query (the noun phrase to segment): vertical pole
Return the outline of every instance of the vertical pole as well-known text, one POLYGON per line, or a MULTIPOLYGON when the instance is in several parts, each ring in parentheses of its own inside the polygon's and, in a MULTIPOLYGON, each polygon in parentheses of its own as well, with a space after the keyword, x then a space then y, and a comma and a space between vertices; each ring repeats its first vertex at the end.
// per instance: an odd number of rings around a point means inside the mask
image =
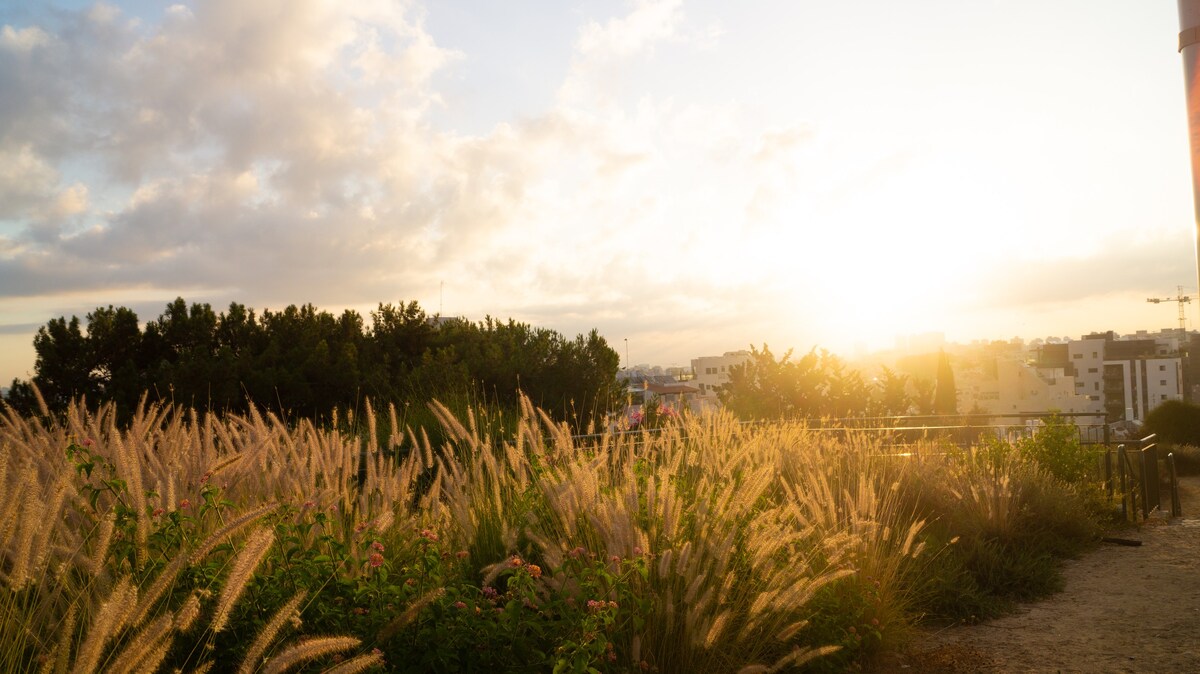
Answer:
POLYGON ((1125 444, 1119 444, 1117 448, 1117 459, 1120 487, 1120 492, 1122 496, 1122 504, 1121 506, 1123 519, 1128 517, 1127 503, 1130 499, 1130 494, 1128 490, 1128 485, 1125 455, 1125 444))
POLYGON ((1178 0, 1180 28, 1178 47, 1183 60, 1190 146, 1194 203, 1194 223, 1197 259, 1197 278, 1200 283, 1200 78, 1200 16, 1200 0, 1178 0))
POLYGON ((1173 453, 1168 453, 1167 460, 1171 490, 1171 510, 1173 518, 1182 516, 1178 485, 1175 458, 1173 453))
POLYGON ((1104 456, 1104 470, 1106 490, 1109 504, 1112 502, 1114 489, 1113 484, 1112 457, 1112 451, 1106 445, 1104 456))

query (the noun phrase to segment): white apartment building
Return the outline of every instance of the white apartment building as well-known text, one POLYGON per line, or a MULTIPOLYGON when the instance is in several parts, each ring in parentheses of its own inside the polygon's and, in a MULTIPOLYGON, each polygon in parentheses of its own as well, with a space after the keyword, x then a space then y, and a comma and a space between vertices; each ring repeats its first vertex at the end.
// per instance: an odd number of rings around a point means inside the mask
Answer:
POLYGON ((1076 393, 1099 398, 1111 416, 1133 421, 1143 421, 1147 413, 1166 400, 1182 400, 1184 396, 1184 376, 1180 348, 1186 337, 1177 330, 1167 330, 1151 333, 1143 331, 1118 339, 1114 333, 1095 334, 1068 343, 1069 366, 1074 370, 1076 393))
MULTIPOLYGON (((1168 400, 1183 400, 1182 376, 1179 358, 1142 358, 1106 361, 1111 380, 1119 380, 1120 386, 1109 386, 1109 396, 1120 396, 1125 419, 1143 421, 1147 413, 1159 404, 1168 400)), ((1109 402, 1115 408, 1115 402, 1109 402)))
POLYGON ((1080 395, 1095 396, 1102 401, 1104 392, 1105 339, 1101 337, 1069 341, 1067 345, 1070 366, 1074 369, 1074 382, 1075 392, 1080 395))
POLYGON ((692 400, 697 411, 719 407, 718 389, 730 380, 729 374, 733 367, 743 364, 751 359, 751 352, 744 350, 727 352, 720 356, 699 357, 691 360, 692 370, 694 374, 694 379, 688 383, 700 391, 692 400))

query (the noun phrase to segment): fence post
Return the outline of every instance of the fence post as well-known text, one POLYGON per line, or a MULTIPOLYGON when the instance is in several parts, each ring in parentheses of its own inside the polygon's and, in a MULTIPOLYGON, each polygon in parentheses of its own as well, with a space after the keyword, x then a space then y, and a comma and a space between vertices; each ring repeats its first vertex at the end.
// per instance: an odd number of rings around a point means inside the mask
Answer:
POLYGON ((1170 481, 1172 517, 1181 517, 1181 503, 1179 493, 1175 460, 1173 452, 1167 454, 1167 465, 1170 481))
POLYGON ((1127 506, 1132 496, 1128 490, 1127 467, 1127 463, 1124 444, 1118 444, 1116 458, 1119 476, 1120 488, 1120 492, 1122 496, 1121 508, 1123 519, 1127 519, 1129 514, 1127 506))
POLYGON ((1104 476, 1108 501, 1110 504, 1113 500, 1114 490, 1113 483, 1112 460, 1112 451, 1106 444, 1104 452, 1104 476))

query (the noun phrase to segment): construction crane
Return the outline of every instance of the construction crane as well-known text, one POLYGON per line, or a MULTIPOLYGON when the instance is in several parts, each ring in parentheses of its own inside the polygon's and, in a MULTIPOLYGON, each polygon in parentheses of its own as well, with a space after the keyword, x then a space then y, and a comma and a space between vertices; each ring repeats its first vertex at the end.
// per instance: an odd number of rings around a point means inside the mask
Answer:
POLYGON ((1192 301, 1192 296, 1183 294, 1183 286, 1177 286, 1177 297, 1155 298, 1148 298, 1146 302, 1158 304, 1164 302, 1176 302, 1178 305, 1178 318, 1181 335, 1186 335, 1186 311, 1184 305, 1192 301))

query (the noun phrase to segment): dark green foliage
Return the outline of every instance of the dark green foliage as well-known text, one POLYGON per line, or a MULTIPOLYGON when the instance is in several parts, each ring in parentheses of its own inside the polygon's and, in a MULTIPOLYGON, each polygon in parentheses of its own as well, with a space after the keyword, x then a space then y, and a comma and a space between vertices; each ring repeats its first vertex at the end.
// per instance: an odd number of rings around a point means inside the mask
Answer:
POLYGON ((215 412, 244 412, 250 404, 275 410, 286 417, 329 418, 335 409, 355 410, 367 399, 422 409, 430 400, 471 400, 515 410, 520 392, 558 419, 583 429, 606 414, 616 397, 619 356, 596 331, 569 340, 555 331, 489 318, 479 323, 431 318, 416 304, 380 304, 367 325, 362 316, 350 309, 337 316, 308 304, 257 314, 236 302, 220 315, 207 304, 188 304, 179 297, 141 331, 136 314, 127 308, 98 308, 87 316, 86 335, 77 317, 52 319, 34 339, 37 360, 32 382, 14 381, 7 402, 22 412, 35 413, 38 406, 30 383, 37 385, 52 413, 64 410, 71 399, 85 395, 93 405, 112 400, 123 417, 131 413, 142 396, 215 412))
POLYGON ((1157 441, 1185 445, 1200 445, 1200 406, 1177 400, 1168 400, 1160 404, 1147 414, 1144 429, 1146 434, 1157 434, 1157 441))

